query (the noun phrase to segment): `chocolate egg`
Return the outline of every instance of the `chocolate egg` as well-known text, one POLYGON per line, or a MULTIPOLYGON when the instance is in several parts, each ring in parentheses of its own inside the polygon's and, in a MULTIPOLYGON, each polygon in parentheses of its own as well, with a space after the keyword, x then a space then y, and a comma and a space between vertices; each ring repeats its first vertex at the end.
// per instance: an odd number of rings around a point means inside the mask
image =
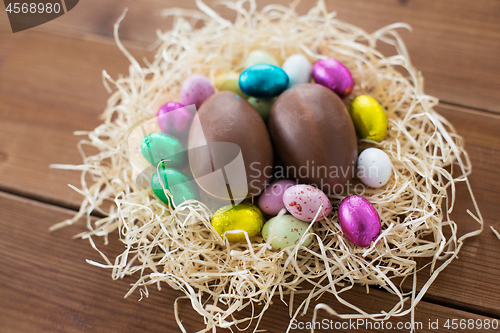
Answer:
POLYGON ((195 117, 191 126, 188 141, 190 169, 200 188, 213 197, 221 199, 242 199, 246 197, 258 195, 268 184, 272 174, 273 162, 273 151, 269 135, 264 122, 259 114, 245 99, 234 93, 227 91, 222 91, 215 94, 205 101, 195 117))
POLYGON ((344 105, 338 96, 330 90, 322 86, 314 84, 299 84, 293 86, 279 96, 273 105, 268 123, 274 149, 287 170, 287 178, 299 178, 302 182, 315 185, 327 193, 341 193, 345 184, 355 175, 357 155, 357 141, 354 127, 350 117, 344 105))
POLYGON ((375 208, 365 198, 355 195, 344 198, 339 207, 338 214, 339 223, 343 233, 351 242, 358 246, 367 248, 381 234, 381 225, 380 218, 375 208))

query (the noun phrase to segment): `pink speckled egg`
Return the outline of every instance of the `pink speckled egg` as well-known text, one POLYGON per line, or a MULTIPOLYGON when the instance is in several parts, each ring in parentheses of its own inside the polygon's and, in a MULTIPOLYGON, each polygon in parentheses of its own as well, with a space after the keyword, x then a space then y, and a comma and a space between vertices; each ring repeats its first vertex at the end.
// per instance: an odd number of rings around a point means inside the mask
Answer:
POLYGON ((183 83, 180 90, 180 103, 186 106, 194 104, 196 106, 197 110, 205 100, 209 97, 215 93, 214 89, 210 81, 206 76, 199 74, 195 74, 188 77, 183 83))
POLYGON ((180 136, 187 135, 192 121, 195 115, 191 112, 181 104, 176 102, 167 102, 160 107, 157 114, 158 123, 163 133, 166 133, 176 137, 180 136))
POLYGON ((283 197, 285 190, 292 186, 296 185, 296 182, 291 180, 278 180, 269 185, 261 194, 258 200, 258 205, 261 211, 266 214, 271 215, 277 215, 285 206, 283 202, 283 197))
POLYGON ((318 215, 317 220, 321 220, 330 214, 332 207, 330 202, 325 193, 313 186, 309 185, 295 185, 286 190, 283 196, 283 201, 288 212, 301 221, 312 222, 321 206, 321 211, 318 215))
POLYGON ((353 243, 358 246, 367 248, 370 247, 372 241, 373 241, 381 234, 381 224, 379 215, 371 203, 364 198, 356 195, 346 197, 340 204, 338 212, 340 226, 345 236, 353 243))
POLYGON ((342 63, 332 58, 328 58, 317 61, 313 66, 313 74, 314 78, 317 83, 333 90, 339 97, 344 98, 351 92, 354 86, 354 81, 350 72, 342 63))

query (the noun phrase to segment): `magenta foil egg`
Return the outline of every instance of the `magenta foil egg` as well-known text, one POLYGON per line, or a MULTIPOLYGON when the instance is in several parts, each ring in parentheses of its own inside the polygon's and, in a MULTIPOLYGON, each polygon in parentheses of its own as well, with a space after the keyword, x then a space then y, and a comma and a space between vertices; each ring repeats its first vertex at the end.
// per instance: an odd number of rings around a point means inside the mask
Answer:
POLYGON ((157 114, 158 123, 162 131, 163 132, 179 138, 187 135, 192 121, 195 115, 191 112, 181 104, 176 102, 167 102, 160 107, 157 114))
POLYGON ((353 195, 344 199, 340 204, 338 212, 340 226, 345 236, 353 243, 358 246, 367 248, 370 247, 372 241, 373 241, 381 234, 381 224, 379 216, 374 207, 363 197, 353 195))
POLYGON ((354 85, 354 81, 350 72, 342 63, 332 58, 326 58, 316 62, 313 67, 313 75, 316 82, 334 91, 339 97, 344 98, 352 91, 354 85))

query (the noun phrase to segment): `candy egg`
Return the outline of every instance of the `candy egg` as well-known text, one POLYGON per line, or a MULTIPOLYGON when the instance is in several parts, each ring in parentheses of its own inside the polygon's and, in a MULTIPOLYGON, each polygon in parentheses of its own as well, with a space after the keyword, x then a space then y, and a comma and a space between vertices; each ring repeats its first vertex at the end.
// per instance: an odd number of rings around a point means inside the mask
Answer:
POLYGON ((332 58, 326 58, 316 62, 313 67, 313 75, 317 83, 331 89, 342 98, 346 97, 352 90, 354 85, 354 81, 350 72, 342 63, 332 58))
MULTIPOLYGON (((225 206, 216 211, 211 221, 211 224, 218 234, 222 236, 225 232, 241 230, 247 232, 249 237, 252 237, 258 234, 261 230, 264 223, 264 219, 261 211, 255 206, 245 203, 241 203, 234 206, 231 205, 225 206)), ((243 241, 246 239, 243 232, 237 232, 235 233, 226 233, 225 235, 229 241, 243 241)))
POLYGON ((376 188, 384 186, 391 177, 393 165, 388 155, 383 151, 377 148, 367 148, 359 156, 357 162, 357 174, 360 179, 365 185, 376 188))
POLYGON ((249 96, 248 101, 257 111, 260 114, 264 121, 267 121, 269 117, 270 112, 276 98, 262 98, 250 97, 249 96))
POLYGON ((243 199, 249 195, 256 196, 268 185, 271 177, 271 172, 273 165, 273 153, 271 141, 264 121, 250 104, 243 98, 233 93, 226 91, 217 93, 208 99, 199 110, 191 126, 188 141, 190 169, 200 187, 210 196, 224 200, 228 199, 228 191, 223 177, 223 186, 219 186, 219 182, 212 183, 210 175, 215 175, 214 168, 219 174, 222 167, 226 170, 227 181, 231 182, 231 195, 233 199, 243 199), (239 161, 242 162, 243 173, 236 172, 239 161), (225 150, 228 145, 237 147, 236 152, 230 148, 225 150), (230 162, 233 167, 227 167, 230 162), (210 143, 210 150, 207 143, 210 143))
POLYGON ((215 88, 219 90, 220 91, 230 91, 235 93, 243 97, 243 98, 247 98, 248 96, 242 92, 239 86, 239 78, 240 74, 235 72, 229 72, 227 73, 221 74, 215 77, 215 88))
POLYGON ((247 68, 253 66, 257 64, 267 64, 275 66, 279 66, 278 62, 273 56, 266 52, 261 50, 255 50, 250 52, 245 62, 245 68, 247 68))
POLYGON ((168 102, 163 104, 158 111, 157 116, 158 123, 163 133, 166 133, 179 138, 187 135, 189 130, 190 125, 194 116, 190 111, 181 104, 176 102, 168 102))
POLYGON ((312 222, 321 206, 321 211, 318 215, 316 220, 322 220, 330 214, 332 207, 328 198, 324 192, 313 186, 309 185, 296 185, 288 188, 283 195, 283 201, 286 209, 295 217, 302 221, 308 222, 312 222))
POLYGON ((182 143, 176 138, 170 135, 160 132, 156 132, 146 135, 144 138, 141 145, 141 151, 144 157, 147 159, 149 163, 155 167, 164 159, 164 166, 168 168, 176 168, 181 169, 185 167, 188 161, 186 149, 182 143))
POLYGON ((289 77, 289 87, 296 84, 309 83, 311 79, 312 70, 312 66, 308 59, 304 55, 300 54, 295 54, 287 58, 282 67, 289 77))
POLYGON ((180 103, 186 106, 194 104, 198 109, 203 102, 215 92, 213 87, 210 81, 206 76, 199 74, 195 74, 188 77, 183 83, 180 90, 180 103))
MULTIPOLYGON (((307 228, 309 227, 309 223, 303 222, 299 220, 291 215, 286 214, 280 217, 276 217, 272 218, 265 223, 262 229, 262 235, 265 241, 270 243, 273 249, 280 250, 292 246, 297 245, 299 241, 306 232, 307 228)), ((312 230, 309 229, 302 245, 306 247, 310 245, 313 241, 312 230)))
POLYGON ((239 85, 241 90, 247 95, 259 98, 270 98, 278 95, 287 88, 289 80, 288 76, 284 70, 279 67, 267 64, 259 64, 252 66, 243 71, 239 78, 239 85))
POLYGON ((363 197, 353 195, 344 199, 339 206, 338 214, 340 227, 345 236, 354 244, 361 247, 369 247, 374 240, 381 234, 381 224, 379 216, 374 207, 363 197))
POLYGON ((269 215, 277 215, 285 206, 283 202, 283 197, 285 190, 292 186, 296 185, 296 182, 291 180, 278 180, 269 185, 261 194, 258 200, 258 205, 262 212, 269 215))
POLYGON ((279 96, 273 105, 268 122, 269 131, 275 151, 279 159, 291 174, 286 177, 297 178, 303 183, 315 185, 328 193, 341 193, 344 187, 352 178, 356 171, 355 165, 358 154, 356 133, 350 117, 342 101, 334 92, 320 85, 307 83, 295 85, 288 89, 279 96))
POLYGON ((178 205, 187 200, 197 199, 198 190, 194 182, 185 174, 177 170, 168 168, 160 168, 157 173, 155 171, 151 178, 151 186, 156 196, 162 201, 170 205, 170 200, 165 194, 162 184, 171 192, 174 202, 173 204, 178 205))
POLYGON ((352 119, 358 136, 363 139, 368 139, 379 142, 385 138, 387 126, 387 117, 385 112, 381 105, 373 98, 367 95, 359 95, 351 102, 350 113, 352 119))

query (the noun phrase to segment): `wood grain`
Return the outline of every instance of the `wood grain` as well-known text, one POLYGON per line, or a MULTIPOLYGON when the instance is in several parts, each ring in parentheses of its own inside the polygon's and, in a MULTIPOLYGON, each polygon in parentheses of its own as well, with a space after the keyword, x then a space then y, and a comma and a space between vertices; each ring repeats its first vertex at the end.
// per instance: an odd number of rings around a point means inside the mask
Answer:
MULTIPOLYGON (((73 212, 64 209, 7 194, 0 193, 0 225, 2 232, 0 236, 0 265, 1 269, 0 290, 0 320, 3 332, 144 332, 178 332, 173 313, 173 301, 181 294, 164 285, 161 292, 154 287, 150 288, 150 296, 138 302, 140 296, 138 292, 126 299, 122 298, 134 280, 130 277, 123 280, 112 281, 110 272, 87 264, 86 259, 101 261, 100 257, 86 241, 70 238, 75 232, 83 230, 82 225, 50 233, 47 228, 55 222, 69 217, 73 212)), ((483 320, 489 318, 421 301, 416 313, 415 321, 423 323, 425 329, 429 322, 439 321, 441 328, 432 332, 449 332, 443 326, 447 319, 483 320)), ((387 293, 373 289, 368 294, 360 287, 347 292, 346 299, 371 312, 390 308, 394 299, 387 293)), ((263 319, 261 328, 274 332, 284 332, 289 321, 287 306, 277 300, 269 309, 263 319)), ((200 316, 194 312, 188 302, 180 301, 180 314, 187 331, 193 332, 204 327, 200 316)), ((99 247, 110 257, 119 253, 123 247, 116 238, 111 237, 109 246, 103 246, 101 240, 96 240, 99 247)), ((339 311, 346 311, 330 296, 324 296, 319 301, 333 305, 339 311)), ((410 316, 390 319, 393 326, 410 321, 410 316)), ((312 310, 297 320, 304 324, 312 319, 312 310)), ((338 320, 321 311, 317 320, 338 320)), ((362 326, 355 332, 374 332, 362 326)), ((310 332, 303 328, 291 332, 310 332)), ((317 330, 317 332, 331 332, 334 330, 317 330)), ((248 315, 250 310, 245 310, 243 314, 248 315)), ((409 332, 401 329, 394 332, 409 332)))
MULTIPOLYGON (((79 183, 79 176, 73 172, 48 169, 51 163, 79 164, 82 160, 76 148, 77 142, 84 138, 71 135, 76 130, 86 130, 94 128, 100 123, 98 116, 103 111, 109 95, 102 84, 101 74, 104 67, 113 78, 128 70, 128 61, 114 45, 108 42, 99 42, 29 31, 16 36, 0 66, 0 117, 2 121, 0 125, 0 189, 69 207, 77 207, 81 198, 70 190, 66 184, 79 183)), ((131 49, 139 58, 145 52, 131 49)))
MULTIPOLYGON (((361 0, 344 1, 340 0, 326 0, 328 10, 337 12, 340 19, 356 25, 370 32, 396 22, 405 22, 413 26, 413 32, 401 31, 415 66, 424 73, 426 85, 426 92, 439 98, 443 101, 470 107, 500 112, 500 101, 498 77, 500 73, 500 62, 496 60, 500 50, 500 2, 496 0, 446 0, 436 1, 430 0, 408 1, 386 0, 379 1, 361 0)), ((107 1, 93 0, 81 1, 75 9, 58 19, 36 28, 37 31, 45 31, 53 33, 108 37, 112 35, 112 26, 126 6, 129 10, 120 28, 120 38, 144 46, 149 46, 156 40, 156 29, 166 30, 171 26, 171 20, 160 17, 160 10, 171 7, 196 8, 194 0, 180 2, 173 0, 111 0, 107 1)), ((298 7, 298 13, 305 13, 315 2, 303 0, 298 7)), ((219 5, 215 7, 228 19, 234 19, 232 12, 219 5)), ((273 3, 288 4, 291 0, 274 0, 273 3)), ((260 8, 269 1, 258 1, 260 8)), ((215 0, 206 0, 207 4, 217 4, 215 0)))
MULTIPOLYGON (((51 163, 77 164, 82 161, 76 149, 77 138, 72 136, 72 131, 92 129, 99 124, 98 116, 103 109, 108 95, 100 83, 101 68, 105 68, 114 76, 127 67, 127 62, 112 43, 92 40, 27 31, 13 42, 0 68, 0 118, 0 189, 32 198, 72 208, 78 207, 81 197, 69 188, 68 183, 79 185, 79 176, 76 172, 48 169, 51 163), (34 52, 38 57, 30 56, 34 52)), ((472 160, 474 170, 470 180, 486 221, 485 232, 479 237, 467 242, 459 259, 444 271, 426 296, 441 302, 451 302, 469 310, 490 315, 500 315, 500 303, 497 297, 500 287, 491 277, 500 276, 500 256, 498 252, 498 241, 488 228, 498 223, 500 192, 499 188, 500 142, 497 137, 500 124, 500 116, 444 105, 437 109, 453 122, 459 133, 463 135, 472 160)), ((477 225, 465 212, 465 207, 471 207, 463 184, 459 184, 454 218, 459 222, 460 231, 470 231, 477 225)), ((419 281, 426 281, 429 271, 422 271, 419 281)), ((140 55, 144 52, 140 49, 130 49, 134 54, 140 55)))

